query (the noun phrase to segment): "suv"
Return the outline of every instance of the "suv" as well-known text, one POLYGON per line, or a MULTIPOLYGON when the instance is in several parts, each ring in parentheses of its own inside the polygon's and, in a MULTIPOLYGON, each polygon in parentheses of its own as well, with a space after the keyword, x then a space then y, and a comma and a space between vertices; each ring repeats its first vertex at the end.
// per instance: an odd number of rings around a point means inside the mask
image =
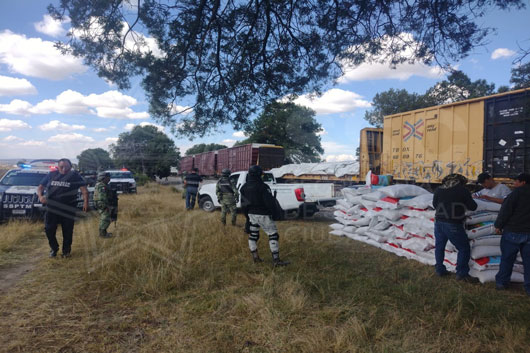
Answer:
MULTIPOLYGON (((31 164, 25 164, 18 168, 9 170, 0 180, 0 221, 5 221, 11 219, 42 219, 45 209, 38 199, 37 190, 40 183, 43 179, 51 170, 56 169, 53 165, 48 168, 33 168, 31 164)), ((93 188, 88 188, 89 194, 89 206, 93 208, 93 188)), ((83 203, 81 192, 79 190, 77 208, 82 209, 83 203)))
POLYGON ((122 193, 137 193, 136 182, 133 176, 132 172, 126 169, 119 170, 106 170, 105 172, 109 173, 111 178, 109 184, 109 186, 119 194, 122 193))

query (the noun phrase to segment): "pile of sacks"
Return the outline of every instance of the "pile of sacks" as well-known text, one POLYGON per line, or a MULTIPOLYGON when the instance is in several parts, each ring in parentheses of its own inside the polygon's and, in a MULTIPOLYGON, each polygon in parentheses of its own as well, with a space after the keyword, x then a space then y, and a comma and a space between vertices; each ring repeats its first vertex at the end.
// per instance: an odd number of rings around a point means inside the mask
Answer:
MULTIPOLYGON (((435 265, 434 210, 432 204, 433 194, 416 185, 393 185, 377 188, 364 186, 342 189, 343 198, 337 201, 334 214, 337 223, 331 224, 331 235, 343 236, 360 241, 404 257, 429 265, 435 265)), ((493 224, 500 209, 500 204, 480 200, 476 200, 478 205, 477 211, 467 212, 466 229, 471 246, 470 275, 476 277, 482 282, 494 281, 500 262, 500 235, 496 235, 493 224)), ((445 265, 449 271, 456 272, 457 249, 448 241, 445 251, 445 265)), ((523 282, 523 268, 519 257, 512 275, 512 282, 523 282)))

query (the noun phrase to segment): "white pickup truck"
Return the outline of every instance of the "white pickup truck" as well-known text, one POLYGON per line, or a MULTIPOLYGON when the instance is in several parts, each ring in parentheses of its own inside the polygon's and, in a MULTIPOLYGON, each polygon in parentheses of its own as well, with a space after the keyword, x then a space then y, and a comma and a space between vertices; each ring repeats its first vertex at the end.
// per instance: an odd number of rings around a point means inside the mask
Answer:
MULTIPOLYGON (((293 184, 287 183, 285 184, 277 183, 272 173, 265 172, 263 175, 263 180, 270 187, 272 192, 276 197, 283 210, 289 215, 293 214, 302 217, 310 217, 318 210, 317 203, 333 202, 334 190, 333 184, 316 183, 314 184, 293 184)), ((204 210, 210 212, 221 206, 216 195, 216 183, 209 183, 201 186, 199 190, 199 206, 204 210)), ((246 181, 247 175, 247 171, 236 172, 231 174, 230 178, 239 191, 246 181)), ((236 207, 241 207, 240 199, 236 207)))

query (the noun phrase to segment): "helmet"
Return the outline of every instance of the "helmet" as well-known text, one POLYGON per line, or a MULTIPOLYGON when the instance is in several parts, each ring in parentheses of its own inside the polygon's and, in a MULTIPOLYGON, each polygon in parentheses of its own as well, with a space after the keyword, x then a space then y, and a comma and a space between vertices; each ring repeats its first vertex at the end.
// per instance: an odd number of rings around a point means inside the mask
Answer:
POLYGON ((226 168, 222 170, 222 175, 225 176, 229 176, 231 173, 232 172, 228 169, 226 168))
POLYGON ((107 177, 110 178, 110 173, 106 172, 99 172, 97 176, 97 181, 101 181, 107 177))
POLYGON ((248 171, 249 175, 257 176, 261 176, 263 172, 261 167, 256 165, 254 165, 250 167, 248 171))

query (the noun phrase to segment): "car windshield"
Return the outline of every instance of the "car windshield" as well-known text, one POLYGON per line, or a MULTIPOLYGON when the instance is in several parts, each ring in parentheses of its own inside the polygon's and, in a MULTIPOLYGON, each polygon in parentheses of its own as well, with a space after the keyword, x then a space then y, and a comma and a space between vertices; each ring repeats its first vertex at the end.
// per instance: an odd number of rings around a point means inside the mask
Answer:
POLYGON ((131 179, 133 178, 133 174, 130 172, 110 172, 111 179, 131 179))
POLYGON ((38 186, 47 174, 40 173, 14 170, 9 172, 8 172, 0 182, 1 185, 14 186, 38 186))

